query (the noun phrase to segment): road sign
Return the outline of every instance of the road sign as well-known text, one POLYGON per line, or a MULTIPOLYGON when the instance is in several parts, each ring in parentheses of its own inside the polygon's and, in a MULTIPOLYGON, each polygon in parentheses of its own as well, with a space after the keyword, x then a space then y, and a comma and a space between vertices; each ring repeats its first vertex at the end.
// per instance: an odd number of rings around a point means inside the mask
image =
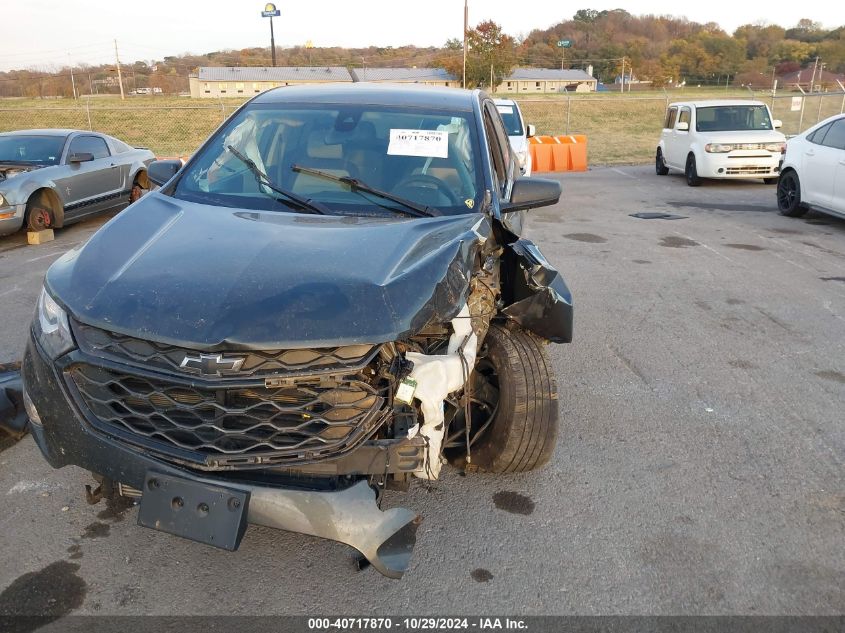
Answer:
POLYGON ((803 97, 792 97, 791 104, 791 111, 800 111, 802 107, 803 97))
POLYGON ((273 3, 267 3, 262 13, 262 17, 280 17, 280 12, 273 3))
POLYGON ((567 39, 563 40, 559 40, 557 43, 557 47, 562 48, 568 48, 572 47, 572 41, 567 39))

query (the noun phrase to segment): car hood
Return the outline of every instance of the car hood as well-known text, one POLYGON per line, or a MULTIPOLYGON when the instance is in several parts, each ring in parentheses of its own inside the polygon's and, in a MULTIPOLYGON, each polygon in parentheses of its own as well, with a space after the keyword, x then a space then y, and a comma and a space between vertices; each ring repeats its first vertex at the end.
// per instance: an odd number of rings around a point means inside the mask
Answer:
POLYGON ((375 218, 250 211, 202 205, 173 199, 154 191, 111 220, 83 246, 64 255, 49 270, 45 281, 52 294, 80 322, 128 335, 201 350, 297 348, 387 342, 415 333, 432 318, 445 321, 455 316, 465 301, 477 250, 491 232, 487 217, 478 213, 430 218, 375 218))
POLYGON ((15 164, 5 163, 0 165, 0 184, 19 175, 25 173, 41 168, 41 165, 25 164, 15 164))

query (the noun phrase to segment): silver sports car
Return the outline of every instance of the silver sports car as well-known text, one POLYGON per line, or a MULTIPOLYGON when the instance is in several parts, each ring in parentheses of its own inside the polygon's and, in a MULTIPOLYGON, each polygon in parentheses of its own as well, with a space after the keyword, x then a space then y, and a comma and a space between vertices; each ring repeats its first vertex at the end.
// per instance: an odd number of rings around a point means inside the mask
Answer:
POLYGON ((145 167, 156 158, 150 150, 134 148, 115 138, 94 132, 58 129, 0 132, 0 236, 12 233, 24 226, 33 231, 62 226, 92 214, 121 208, 137 199, 149 186, 145 167))

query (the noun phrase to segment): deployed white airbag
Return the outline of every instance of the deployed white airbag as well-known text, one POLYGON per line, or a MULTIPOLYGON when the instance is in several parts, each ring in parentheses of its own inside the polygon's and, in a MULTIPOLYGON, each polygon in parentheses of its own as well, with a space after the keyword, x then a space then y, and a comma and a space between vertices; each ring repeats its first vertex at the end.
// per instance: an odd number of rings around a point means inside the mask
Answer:
POLYGON ((454 331, 450 338, 446 355, 428 355, 416 352, 406 352, 406 358, 414 363, 414 367, 408 377, 417 383, 414 396, 420 403, 424 422, 418 433, 428 439, 428 451, 423 469, 414 473, 418 478, 435 479, 439 476, 441 465, 440 453, 446 431, 444 423, 444 401, 447 395, 462 388, 471 373, 475 363, 477 344, 477 337, 472 330, 469 308, 465 305, 451 323, 454 331), (461 349, 465 362, 461 357, 461 349))

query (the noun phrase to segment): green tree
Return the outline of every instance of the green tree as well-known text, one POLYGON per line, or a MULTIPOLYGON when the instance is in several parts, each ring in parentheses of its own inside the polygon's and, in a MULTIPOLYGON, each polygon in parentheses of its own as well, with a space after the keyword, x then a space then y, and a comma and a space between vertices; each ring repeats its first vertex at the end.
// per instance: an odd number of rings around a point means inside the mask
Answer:
POLYGON ((469 30, 467 34, 468 51, 467 56, 467 87, 490 86, 491 72, 493 79, 493 86, 497 85, 509 74, 516 63, 517 58, 515 40, 503 32, 501 26, 491 20, 480 22, 475 28, 469 30))

